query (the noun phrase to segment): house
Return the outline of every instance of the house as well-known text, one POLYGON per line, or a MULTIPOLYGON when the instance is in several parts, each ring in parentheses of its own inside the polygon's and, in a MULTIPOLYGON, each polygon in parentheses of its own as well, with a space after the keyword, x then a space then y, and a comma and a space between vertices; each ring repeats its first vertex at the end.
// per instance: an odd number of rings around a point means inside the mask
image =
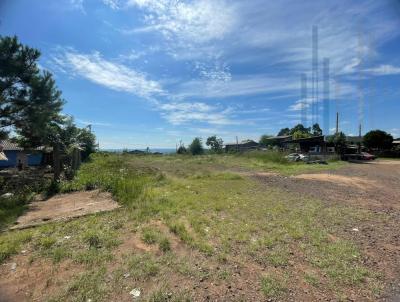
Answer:
POLYGON ((225 144, 225 151, 228 152, 240 152, 252 150, 259 148, 259 143, 256 142, 252 140, 246 140, 236 143, 229 143, 225 144))
POLYGON ((363 137, 361 136, 346 136, 346 140, 347 144, 352 146, 361 145, 363 142, 363 137))
POLYGON ((290 135, 286 135, 284 136, 278 136, 270 137, 266 139, 265 138, 266 145, 269 145, 278 146, 279 148, 283 148, 285 145, 287 141, 292 139, 292 136, 290 135))
POLYGON ((25 150, 17 145, 16 143, 11 142, 7 140, 2 140, 4 141, 0 141, 0 168, 4 168, 17 167, 19 163, 24 167, 29 166, 37 166, 41 164, 43 156, 44 150, 43 148, 37 148, 33 150, 25 150))
POLYGON ((335 148, 333 143, 330 143, 326 142, 325 138, 322 134, 321 136, 314 136, 306 138, 292 139, 290 138, 283 142, 287 149, 289 149, 289 145, 294 144, 298 144, 301 153, 307 153, 312 155, 327 154, 334 154, 335 152, 335 148))

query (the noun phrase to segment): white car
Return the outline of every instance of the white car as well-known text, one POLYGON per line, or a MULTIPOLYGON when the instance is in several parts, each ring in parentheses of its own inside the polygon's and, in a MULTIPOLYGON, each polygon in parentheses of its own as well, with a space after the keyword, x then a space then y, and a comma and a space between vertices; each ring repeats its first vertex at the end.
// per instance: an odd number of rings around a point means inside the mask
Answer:
POLYGON ((301 159, 301 158, 300 154, 296 153, 291 153, 293 154, 290 154, 284 157, 290 161, 300 161, 301 159))

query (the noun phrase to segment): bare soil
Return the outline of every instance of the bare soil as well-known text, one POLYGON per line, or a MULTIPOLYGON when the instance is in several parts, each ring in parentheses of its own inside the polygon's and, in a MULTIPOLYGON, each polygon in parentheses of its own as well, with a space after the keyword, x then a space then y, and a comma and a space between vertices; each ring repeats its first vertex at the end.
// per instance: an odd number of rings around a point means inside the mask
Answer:
POLYGON ((373 224, 357 225, 353 227, 359 231, 350 230, 342 230, 341 236, 357 243, 365 255, 364 263, 376 271, 380 271, 386 278, 385 283, 390 284, 388 289, 381 299, 383 301, 400 301, 400 161, 377 160, 372 162, 353 163, 340 169, 329 172, 304 174, 288 177, 275 174, 263 174, 257 173, 252 176, 267 186, 277 187, 291 192, 295 192, 302 196, 307 196, 324 201, 328 206, 332 204, 350 205, 371 211, 376 214, 384 214, 386 219, 378 220, 373 224))
POLYGON ((99 212, 108 211, 115 209, 119 207, 118 203, 113 200, 110 193, 102 192, 95 190, 94 191, 78 192, 57 195, 46 200, 32 202, 29 206, 28 211, 23 215, 19 217, 15 224, 11 229, 21 229, 61 220, 66 220, 99 212))

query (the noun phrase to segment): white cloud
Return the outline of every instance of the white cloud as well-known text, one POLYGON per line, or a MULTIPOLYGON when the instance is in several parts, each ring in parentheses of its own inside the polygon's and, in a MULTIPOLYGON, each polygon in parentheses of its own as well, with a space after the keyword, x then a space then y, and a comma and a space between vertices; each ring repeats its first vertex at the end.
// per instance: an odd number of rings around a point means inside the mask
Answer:
POLYGON ((306 99, 300 99, 298 100, 293 104, 289 106, 289 111, 300 111, 304 109, 305 110, 309 108, 313 102, 313 100, 312 98, 308 98, 306 99))
POLYGON ((218 107, 199 102, 195 102, 191 103, 187 102, 183 102, 181 103, 174 103, 160 104, 157 109, 161 111, 161 115, 169 122, 174 125, 177 125, 196 122, 207 123, 215 125, 225 125, 234 123, 228 118, 230 111, 229 109, 222 110, 218 107))
POLYGON ((64 51, 59 55, 53 58, 53 62, 59 67, 66 72, 70 71, 74 74, 87 79, 93 82, 117 91, 123 91, 132 93, 142 97, 148 98, 155 95, 163 93, 163 89, 159 83, 153 80, 149 80, 147 75, 141 72, 132 69, 120 64, 114 63, 103 58, 98 52, 94 52, 91 54, 81 54, 70 49, 64 51))
POLYGON ((193 80, 182 83, 178 88, 177 95, 183 98, 190 97, 213 98, 222 98, 240 96, 246 96, 260 94, 266 94, 285 93, 289 92, 297 94, 299 89, 299 79, 273 77, 262 74, 253 74, 255 75, 240 76, 234 77, 229 81, 196 80, 193 80))
POLYGON ((128 0, 128 6, 135 6, 148 12, 144 20, 147 26, 134 30, 134 32, 160 31, 167 39, 178 38, 181 42, 188 43, 202 43, 214 40, 222 39, 233 28, 234 16, 232 6, 220 0, 203 0, 190 2, 186 3, 173 0, 128 0))
POLYGON ((388 75, 399 75, 400 73, 400 67, 398 67, 391 65, 380 65, 380 66, 372 68, 366 69, 365 71, 370 74, 379 76, 388 75))
POLYGON ((112 125, 109 123, 101 122, 91 121, 79 119, 76 120, 79 124, 83 125, 87 126, 88 125, 97 126, 108 127, 112 125))
POLYGON ((119 0, 103 0, 103 3, 111 8, 111 9, 116 10, 120 9, 121 4, 119 0))

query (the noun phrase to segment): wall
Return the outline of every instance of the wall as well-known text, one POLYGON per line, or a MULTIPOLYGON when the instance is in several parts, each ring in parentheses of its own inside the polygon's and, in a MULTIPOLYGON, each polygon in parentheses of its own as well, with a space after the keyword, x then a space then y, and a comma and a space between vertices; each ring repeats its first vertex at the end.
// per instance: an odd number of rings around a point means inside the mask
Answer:
MULTIPOLYGON (((0 167, 5 167, 3 168, 10 167, 16 167, 17 165, 17 158, 22 158, 21 155, 19 157, 18 154, 21 151, 4 151, 4 153, 8 159, 8 161, 6 161, 0 160, 0 167)), ((34 154, 30 154, 27 156, 27 160, 28 166, 37 166, 41 164, 42 158, 42 153, 32 153, 34 154)))

